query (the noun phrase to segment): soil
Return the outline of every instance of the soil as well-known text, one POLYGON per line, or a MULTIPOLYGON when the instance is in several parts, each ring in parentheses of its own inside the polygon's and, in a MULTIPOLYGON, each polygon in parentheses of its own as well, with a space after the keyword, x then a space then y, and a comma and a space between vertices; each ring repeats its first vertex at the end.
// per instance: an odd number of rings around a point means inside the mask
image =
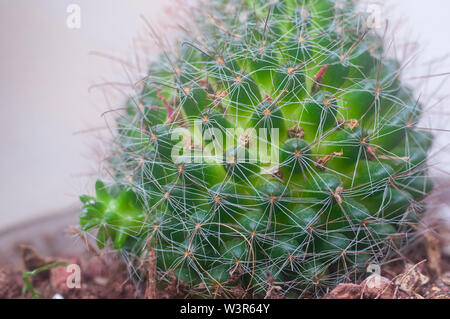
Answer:
POLYGON ((331 299, 441 299, 450 299, 450 258, 439 254, 433 256, 430 252, 429 243, 425 241, 415 245, 406 256, 404 260, 400 260, 382 267, 381 272, 381 276, 372 275, 359 284, 340 284, 330 292, 325 295, 324 298, 331 299))
MULTIPOLYGON (((38 293, 40 298, 74 298, 85 299, 100 298, 104 299, 117 298, 179 298, 188 297, 190 293, 181 291, 176 284, 163 290, 156 290, 154 280, 133 281, 128 269, 120 256, 112 254, 99 254, 92 245, 87 244, 84 252, 70 257, 65 253, 61 256, 42 256, 30 245, 23 244, 15 246, 21 257, 22 261, 13 265, 5 262, 0 262, 0 298, 32 298, 31 292, 22 293, 24 282, 22 278, 22 273, 56 262, 62 262, 79 265, 81 270, 81 288, 69 288, 66 280, 73 282, 74 277, 68 278, 74 273, 68 273, 65 267, 61 266, 44 271, 30 278, 34 288, 38 293)), ((424 240, 412 247, 404 260, 394 262, 383 267, 380 278, 372 276, 359 284, 341 284, 324 296, 324 298, 339 299, 379 298, 398 299, 430 299, 441 298, 450 299, 450 258, 441 256, 439 248, 431 246, 440 244, 434 237, 425 236, 424 240)), ((151 278, 155 276, 156 271, 152 266, 152 253, 146 265, 151 278)), ((269 297, 278 298, 275 294, 269 297)))

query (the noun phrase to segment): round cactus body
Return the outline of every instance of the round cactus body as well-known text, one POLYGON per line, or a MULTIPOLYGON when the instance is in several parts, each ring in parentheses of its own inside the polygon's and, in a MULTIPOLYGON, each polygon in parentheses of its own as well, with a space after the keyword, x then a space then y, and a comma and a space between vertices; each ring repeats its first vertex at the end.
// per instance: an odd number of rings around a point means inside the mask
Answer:
POLYGON ((321 291, 341 282, 357 280, 370 263, 381 263, 404 246, 423 212, 423 202, 433 185, 427 177, 426 161, 433 137, 415 127, 421 116, 421 107, 415 100, 411 90, 399 80, 401 64, 385 57, 382 39, 364 25, 365 17, 356 12, 353 1, 313 0, 260 1, 256 0, 216 1, 200 8, 194 17, 197 31, 185 35, 175 52, 167 53, 151 65, 148 74, 127 104, 127 112, 117 119, 117 136, 114 141, 109 162, 115 180, 107 187, 98 181, 96 197, 83 196, 84 212, 80 219, 83 230, 98 229, 97 242, 100 248, 108 245, 139 258, 144 258, 150 248, 156 251, 159 279, 162 283, 173 275, 185 286, 210 295, 218 293, 228 297, 238 297, 232 293, 240 290, 243 295, 267 295, 277 286, 277 292, 289 296, 321 291))

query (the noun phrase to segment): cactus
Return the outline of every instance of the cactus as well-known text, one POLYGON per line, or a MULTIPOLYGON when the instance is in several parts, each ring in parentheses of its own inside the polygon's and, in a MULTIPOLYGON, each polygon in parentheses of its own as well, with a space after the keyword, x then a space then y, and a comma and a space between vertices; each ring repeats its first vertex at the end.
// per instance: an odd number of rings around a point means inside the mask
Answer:
POLYGON ((217 0, 207 4, 194 15, 195 27, 179 41, 176 52, 166 52, 151 65, 147 75, 126 103, 126 112, 117 117, 116 130, 108 160, 114 179, 108 183, 97 181, 95 197, 82 196, 83 210, 80 221, 83 231, 95 230, 98 247, 110 246, 128 256, 142 261, 151 249, 156 252, 158 280, 162 286, 173 278, 199 295, 235 297, 240 286, 241 296, 265 296, 275 290, 284 296, 297 296, 320 292, 340 282, 359 280, 369 263, 382 263, 396 255, 407 243, 425 208, 424 200, 433 187, 427 176, 426 161, 433 137, 427 132, 415 127, 421 116, 422 106, 414 97, 412 90, 400 81, 401 63, 386 57, 383 39, 364 25, 365 17, 356 11, 354 1, 320 0, 288 0, 284 1, 240 0, 225 1, 217 0))

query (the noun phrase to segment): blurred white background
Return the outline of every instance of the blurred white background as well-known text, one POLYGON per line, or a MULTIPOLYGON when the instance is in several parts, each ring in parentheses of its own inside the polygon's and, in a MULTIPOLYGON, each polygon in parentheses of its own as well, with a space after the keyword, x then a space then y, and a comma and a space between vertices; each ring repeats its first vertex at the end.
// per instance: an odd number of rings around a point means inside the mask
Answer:
MULTIPOLYGON (((77 132, 106 126, 100 114, 108 108, 101 90, 87 92, 90 85, 114 78, 118 67, 109 60, 88 54, 91 50, 117 56, 129 56, 133 50, 133 39, 145 26, 139 16, 143 15, 155 23, 167 19, 161 0, 0 0, 0 40, 2 44, 0 52, 0 178, 0 230, 26 219, 61 210, 77 203, 78 194, 90 191, 92 183, 99 168, 92 150, 97 144, 92 134, 81 134, 77 132), (81 30, 72 30, 66 27, 67 6, 73 2, 81 7, 81 30)), ((383 0, 382 18, 391 18, 391 28, 400 21, 402 26, 396 37, 396 41, 418 40, 421 50, 416 65, 421 66, 450 52, 450 0, 429 0, 425 3, 421 0, 383 0)), ((433 120, 436 127, 449 128, 447 117, 438 116, 433 120)), ((450 64, 443 62, 439 67, 441 73, 450 71, 450 64)), ((439 142, 442 147, 449 139, 448 135, 439 142)), ((433 79, 432 83, 441 83, 444 77, 433 79)), ((450 93, 450 80, 443 91, 450 93)), ((149 50, 151 56, 155 51, 149 50)), ((447 166, 450 161, 447 155, 447 166)))
POLYGON ((0 203, 0 229, 28 218, 64 209, 77 201, 77 194, 90 191, 88 174, 99 170, 92 149, 97 144, 91 142, 92 134, 76 134, 81 131, 106 126, 100 114, 107 109, 103 95, 100 90, 87 91, 90 85, 112 79, 117 68, 110 60, 91 55, 91 51, 103 52, 112 56, 129 54, 133 48, 133 38, 143 29, 143 21, 139 18, 141 14, 152 20, 157 20, 162 11, 162 0, 93 0, 0 0, 0 38, 2 43, 0 53, 0 147, 1 151, 0 168, 0 203), (77 3, 81 9, 81 29, 69 29, 66 24, 68 4, 77 3))

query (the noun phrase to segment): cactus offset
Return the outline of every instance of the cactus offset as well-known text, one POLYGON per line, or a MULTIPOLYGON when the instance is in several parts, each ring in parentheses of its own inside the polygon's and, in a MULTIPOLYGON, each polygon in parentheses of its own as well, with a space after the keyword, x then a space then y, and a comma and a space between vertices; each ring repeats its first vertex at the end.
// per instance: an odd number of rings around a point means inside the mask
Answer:
POLYGON ((426 169, 427 153, 431 146, 433 136, 414 127, 421 115, 421 105, 415 100, 411 90, 399 80, 400 66, 397 61, 386 59, 382 39, 363 24, 364 16, 357 14, 352 1, 316 0, 293 0, 279 1, 245 0, 217 1, 207 5, 195 15, 197 33, 185 34, 175 53, 167 53, 151 65, 148 75, 126 105, 127 111, 117 118, 117 131, 109 163, 114 173, 114 182, 107 186, 100 181, 96 184, 96 197, 82 196, 85 210, 79 220, 83 230, 97 229, 97 243, 101 249, 110 242, 114 248, 138 258, 145 258, 149 244, 156 251, 159 280, 162 284, 175 276, 179 282, 199 294, 217 294, 236 298, 236 287, 241 287, 244 295, 266 295, 276 287, 279 293, 289 296, 321 291, 340 282, 358 279, 369 263, 381 263, 407 244, 407 234, 413 230, 425 208, 423 201, 432 188, 426 169))

